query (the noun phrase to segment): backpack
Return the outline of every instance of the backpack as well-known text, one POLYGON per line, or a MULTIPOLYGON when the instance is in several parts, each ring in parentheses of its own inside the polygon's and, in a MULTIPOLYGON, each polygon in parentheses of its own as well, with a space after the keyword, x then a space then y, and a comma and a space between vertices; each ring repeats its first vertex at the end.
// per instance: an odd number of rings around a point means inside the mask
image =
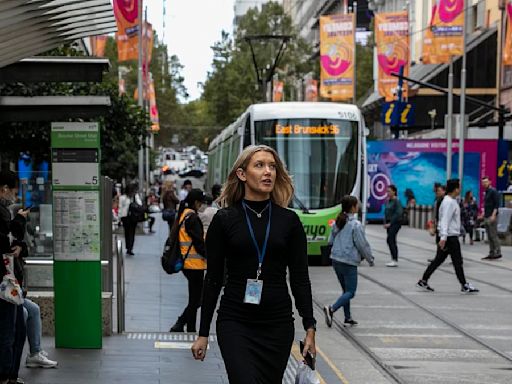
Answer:
POLYGON ((189 247, 186 254, 184 255, 181 254, 181 249, 179 239, 179 231, 181 227, 185 222, 188 218, 187 215, 184 220, 178 225, 177 230, 173 231, 169 236, 166 241, 164 248, 163 254, 161 258, 161 263, 162 267, 167 274, 173 274, 179 272, 183 269, 185 260, 187 258, 192 246, 192 243, 189 247))
POLYGON ((128 210, 128 217, 131 221, 135 223, 142 222, 146 220, 146 208, 133 200, 130 204, 128 210))

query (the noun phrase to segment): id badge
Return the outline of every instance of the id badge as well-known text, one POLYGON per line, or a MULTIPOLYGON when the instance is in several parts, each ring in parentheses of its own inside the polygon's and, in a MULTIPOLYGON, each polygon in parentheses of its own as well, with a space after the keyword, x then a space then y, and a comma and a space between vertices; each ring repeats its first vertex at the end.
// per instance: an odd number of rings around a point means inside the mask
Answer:
POLYGON ((253 304, 259 305, 261 301, 262 290, 263 286, 263 280, 248 279, 247 282, 244 300, 244 303, 253 304))

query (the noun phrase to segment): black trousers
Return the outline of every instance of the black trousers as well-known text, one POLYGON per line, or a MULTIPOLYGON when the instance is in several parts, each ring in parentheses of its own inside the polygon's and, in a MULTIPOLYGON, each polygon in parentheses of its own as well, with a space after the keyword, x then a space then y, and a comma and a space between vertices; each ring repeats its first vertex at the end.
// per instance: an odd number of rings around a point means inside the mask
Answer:
POLYGON ((26 336, 26 328, 23 313, 23 306, 9 303, 0 299, 0 380, 10 379, 17 380, 24 345, 26 336))
POLYGON ((422 279, 427 281, 438 267, 444 262, 449 255, 451 256, 452 262, 458 279, 461 285, 466 284, 465 274, 463 268, 463 262, 460 245, 459 241, 458 236, 451 236, 447 238, 444 250, 437 246, 437 251, 436 255, 434 259, 429 265, 425 271, 422 279))
POLYGON ((281 384, 290 354, 291 347, 294 339, 294 326, 293 322, 274 324, 254 324, 231 320, 217 321, 217 333, 218 341, 230 384, 281 384))
POLYGON ((401 228, 401 224, 393 224, 388 228, 387 229, 387 241, 392 259, 392 260, 397 261, 398 259, 398 249, 396 240, 398 232, 401 228))
POLYGON ((199 270, 183 269, 183 273, 188 281, 188 289, 189 297, 188 304, 181 316, 183 320, 187 325, 187 332, 195 332, 196 328, 197 312, 201 305, 202 292, 203 288, 204 270, 199 270))
POLYGON ((123 225, 125 237, 126 248, 127 252, 129 252, 133 250, 135 235, 137 224, 137 223, 132 221, 127 218, 129 217, 123 217, 121 220, 123 225))

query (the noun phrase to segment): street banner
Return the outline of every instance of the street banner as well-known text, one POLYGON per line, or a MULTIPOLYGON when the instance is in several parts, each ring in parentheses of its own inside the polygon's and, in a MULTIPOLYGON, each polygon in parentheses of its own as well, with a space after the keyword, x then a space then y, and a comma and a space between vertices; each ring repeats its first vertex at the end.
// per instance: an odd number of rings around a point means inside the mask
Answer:
POLYGON ((273 84, 273 93, 272 100, 275 102, 281 102, 283 98, 284 86, 284 82, 280 81, 274 81, 273 84))
POLYGON ((309 79, 306 81, 305 94, 305 100, 311 102, 319 101, 318 100, 318 80, 309 79))
POLYGON ((320 16, 320 95, 323 97, 338 100, 349 100, 353 99, 354 93, 354 70, 355 48, 355 14, 337 14, 339 15, 320 16))
POLYGON ((138 59, 138 34, 139 28, 138 21, 138 0, 113 0, 114 8, 114 13, 116 18, 118 31, 116 35, 118 50, 118 61, 120 62, 138 59))
POLYGON ((430 27, 425 32, 423 44, 422 62, 426 64, 433 64, 448 63, 451 56, 459 56, 463 54, 464 48, 464 41, 463 37, 464 25, 464 0, 436 0, 432 8, 430 27))
POLYGON ((508 2, 506 6, 506 27, 505 44, 503 52, 503 65, 508 65, 506 66, 512 65, 512 2, 508 2))
POLYGON ((90 37, 91 49, 92 56, 100 57, 104 57, 105 56, 105 52, 106 44, 108 37, 105 35, 101 35, 97 36, 92 36, 90 37))
POLYGON ((150 119, 152 124, 151 127, 151 131, 153 132, 157 132, 160 130, 159 121, 159 115, 156 100, 156 95, 153 78, 150 80, 149 91, 150 113, 150 119))
MULTIPOLYGON (((409 28, 408 15, 407 11, 375 14, 375 32, 377 49, 378 71, 378 90, 380 95, 384 97, 387 101, 393 101, 397 92, 398 78, 393 76, 392 73, 399 73, 402 66, 404 68, 403 72, 404 76, 408 76, 410 63, 409 54, 409 28)), ((407 97, 407 82, 403 83, 403 96, 407 97)))

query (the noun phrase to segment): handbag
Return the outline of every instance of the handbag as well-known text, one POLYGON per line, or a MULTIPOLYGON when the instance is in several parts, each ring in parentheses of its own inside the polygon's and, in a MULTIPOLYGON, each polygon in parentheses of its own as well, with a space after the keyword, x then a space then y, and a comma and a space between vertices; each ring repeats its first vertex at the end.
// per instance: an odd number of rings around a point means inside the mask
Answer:
POLYGON ((146 208, 143 206, 134 201, 132 201, 129 206, 128 211, 128 218, 134 223, 142 222, 146 220, 146 208))
POLYGON ((0 283, 0 299, 4 300, 12 304, 19 305, 23 304, 24 300, 23 297, 23 293, 20 285, 14 274, 14 254, 2 254, 3 262, 5 266, 6 272, 2 279, 0 283))
POLYGON ((162 219, 167 222, 174 221, 176 213, 176 211, 174 210, 168 209, 164 209, 162 212, 162 219))
POLYGON ((177 229, 170 235, 166 241, 164 248, 163 254, 161 258, 161 263, 162 267, 167 274, 173 274, 179 272, 183 269, 186 257, 187 258, 192 247, 192 244, 189 246, 186 254, 182 256, 181 249, 179 238, 179 231, 181 227, 187 219, 188 215, 179 225, 177 229))

